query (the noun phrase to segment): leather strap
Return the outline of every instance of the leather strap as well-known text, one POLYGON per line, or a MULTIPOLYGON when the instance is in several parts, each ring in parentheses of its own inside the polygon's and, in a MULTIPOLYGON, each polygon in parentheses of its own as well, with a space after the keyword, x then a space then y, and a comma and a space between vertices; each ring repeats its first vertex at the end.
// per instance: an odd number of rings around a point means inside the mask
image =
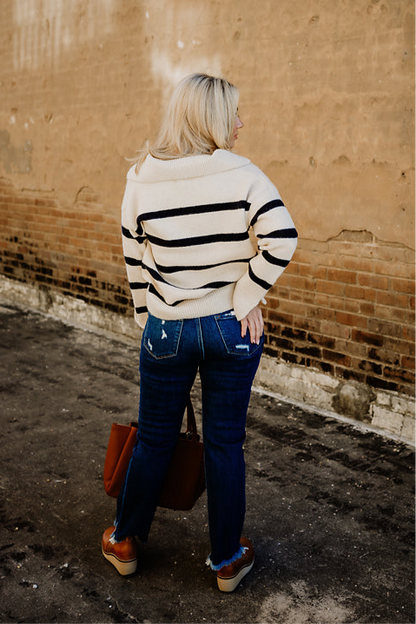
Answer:
POLYGON ((188 399, 186 411, 187 411, 187 419, 186 436, 197 442, 199 439, 193 406, 191 400, 192 399, 188 399))

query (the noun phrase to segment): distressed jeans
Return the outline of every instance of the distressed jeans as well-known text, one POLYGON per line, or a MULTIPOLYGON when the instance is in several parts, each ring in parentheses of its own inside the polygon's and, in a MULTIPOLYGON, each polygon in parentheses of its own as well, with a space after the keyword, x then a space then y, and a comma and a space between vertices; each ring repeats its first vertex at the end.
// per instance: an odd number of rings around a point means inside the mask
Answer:
POLYGON ((241 338, 241 325, 231 311, 215 315, 185 320, 161 320, 150 315, 143 333, 140 357, 140 396, 137 440, 122 489, 118 499, 115 539, 119 541, 130 535, 136 535, 143 541, 147 541, 159 496, 181 427, 183 417, 189 395, 198 371, 201 379, 203 434, 211 552, 209 563, 213 569, 217 569, 241 556, 240 540, 245 516, 245 466, 243 446, 245 438, 246 416, 254 377, 258 367, 263 347, 263 336, 259 345, 251 344, 248 330, 245 338, 241 338))

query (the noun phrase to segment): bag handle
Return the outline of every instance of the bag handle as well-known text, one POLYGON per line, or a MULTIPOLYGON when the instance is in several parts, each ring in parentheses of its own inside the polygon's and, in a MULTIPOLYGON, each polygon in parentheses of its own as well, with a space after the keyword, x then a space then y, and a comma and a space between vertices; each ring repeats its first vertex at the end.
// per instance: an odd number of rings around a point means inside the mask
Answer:
POLYGON ((186 437, 195 441, 199 441, 199 436, 197 432, 197 428, 194 411, 192 403, 190 397, 188 400, 186 409, 187 413, 187 421, 186 434, 185 432, 186 437))
MULTIPOLYGON (((190 398, 189 397, 186 408, 187 414, 187 424, 186 428, 185 435, 187 439, 191 439, 194 441, 199 441, 200 437, 197 432, 197 428, 195 416, 193 406, 190 398)), ((134 421, 129 423, 130 426, 136 428, 138 427, 138 422, 134 421)))

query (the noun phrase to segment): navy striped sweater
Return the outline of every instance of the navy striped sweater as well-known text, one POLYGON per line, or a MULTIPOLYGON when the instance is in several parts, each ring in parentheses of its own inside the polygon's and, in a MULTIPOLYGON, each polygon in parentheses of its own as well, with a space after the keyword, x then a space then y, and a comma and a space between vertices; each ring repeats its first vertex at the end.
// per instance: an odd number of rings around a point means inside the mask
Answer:
POLYGON ((124 254, 137 322, 143 328, 149 312, 156 317, 168 320, 199 317, 234 309, 239 320, 258 304, 287 266, 296 248, 297 233, 292 220, 275 187, 263 173, 247 159, 224 150, 217 150, 211 155, 203 155, 165 161, 148 156, 137 173, 135 166, 129 170, 122 206, 122 233, 124 254))

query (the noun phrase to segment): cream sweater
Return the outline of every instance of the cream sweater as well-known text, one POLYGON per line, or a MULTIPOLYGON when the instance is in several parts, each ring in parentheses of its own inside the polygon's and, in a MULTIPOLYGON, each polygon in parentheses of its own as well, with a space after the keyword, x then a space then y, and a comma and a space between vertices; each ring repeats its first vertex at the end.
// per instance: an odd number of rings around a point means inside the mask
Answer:
POLYGON ((258 304, 287 266, 296 248, 297 233, 292 220, 275 187, 263 173, 247 159, 224 150, 217 150, 211 155, 203 155, 165 161, 148 156, 136 174, 135 166, 129 170, 122 206, 122 224, 123 246, 128 278, 133 298, 136 322, 144 328, 148 312, 161 319, 184 319, 210 315, 234 309, 237 319, 241 319, 258 304))

